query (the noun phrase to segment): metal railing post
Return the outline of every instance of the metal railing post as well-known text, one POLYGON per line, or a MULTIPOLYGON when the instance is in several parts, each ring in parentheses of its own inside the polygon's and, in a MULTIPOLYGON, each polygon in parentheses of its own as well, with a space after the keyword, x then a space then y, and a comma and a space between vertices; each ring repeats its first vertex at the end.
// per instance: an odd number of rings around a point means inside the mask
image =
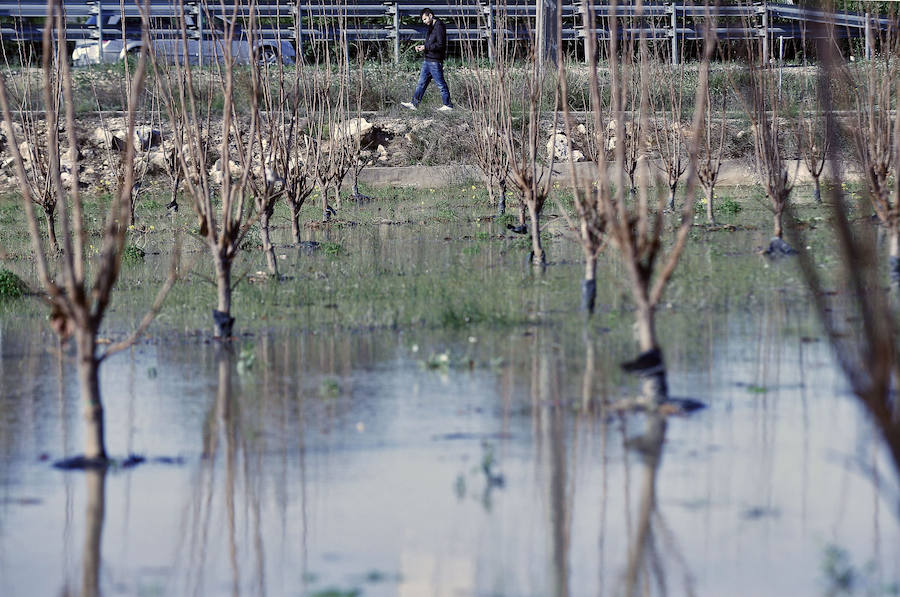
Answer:
POLYGON ((303 4, 298 2, 296 5, 294 13, 294 24, 296 32, 295 35, 297 50, 296 49, 298 63, 302 60, 303 52, 303 4))
POLYGON ((395 64, 399 64, 400 54, 400 17, 399 6, 397 2, 388 3, 389 7, 389 11, 392 11, 393 15, 394 58, 395 64))
POLYGON ((678 43, 677 12, 677 8, 674 1, 671 5, 671 9, 672 13, 671 16, 672 41, 671 45, 672 49, 672 62, 673 66, 677 66, 679 64, 678 49, 678 43))
POLYGON ((103 18, 102 1, 97 1, 97 16, 98 38, 97 46, 98 48, 98 60, 101 65, 103 62, 103 18))
POLYGON ((782 91, 783 77, 783 67, 784 45, 784 39, 783 35, 778 37, 779 43, 778 84, 778 97, 780 103, 782 91))
MULTIPOLYGON (((198 47, 198 66, 202 68, 204 63, 203 57, 205 48, 204 40, 203 11, 203 6, 198 3, 196 7, 197 13, 197 25, 198 47)), ((190 60, 187 54, 184 59, 186 63, 190 60)), ((189 47, 185 50, 189 53, 189 47)))
POLYGON ((864 32, 865 48, 865 59, 869 61, 872 57, 872 35, 870 19, 870 13, 866 11, 865 16, 865 28, 864 32))
POLYGON ((487 33, 486 37, 488 41, 488 52, 489 62, 492 66, 495 62, 494 47, 495 40, 494 31, 494 14, 492 1, 489 0, 485 3, 483 3, 483 9, 487 16, 487 33))

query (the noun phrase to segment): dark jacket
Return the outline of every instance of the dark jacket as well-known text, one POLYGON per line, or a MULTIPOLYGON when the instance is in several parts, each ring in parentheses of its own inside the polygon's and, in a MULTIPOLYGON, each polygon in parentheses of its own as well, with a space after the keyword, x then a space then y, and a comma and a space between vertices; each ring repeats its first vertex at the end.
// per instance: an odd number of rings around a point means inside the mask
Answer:
POLYGON ((424 59, 434 61, 443 62, 446 55, 447 45, 447 39, 446 28, 442 21, 435 18, 429 27, 426 34, 425 41, 424 59))

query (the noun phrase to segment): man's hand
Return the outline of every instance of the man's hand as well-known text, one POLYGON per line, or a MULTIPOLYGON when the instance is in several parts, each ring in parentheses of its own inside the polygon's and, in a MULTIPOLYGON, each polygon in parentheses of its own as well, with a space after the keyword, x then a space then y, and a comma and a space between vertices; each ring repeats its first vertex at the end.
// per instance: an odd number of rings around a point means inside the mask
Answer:
POLYGON ((425 45, 424 44, 420 44, 415 46, 415 50, 419 52, 420 52, 424 51, 425 47, 425 45))

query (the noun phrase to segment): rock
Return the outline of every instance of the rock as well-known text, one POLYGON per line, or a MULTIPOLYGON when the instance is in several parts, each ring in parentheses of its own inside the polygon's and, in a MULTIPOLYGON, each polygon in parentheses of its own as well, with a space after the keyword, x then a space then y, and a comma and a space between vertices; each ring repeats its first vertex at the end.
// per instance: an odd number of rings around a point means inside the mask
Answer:
POLYGON ((85 182, 79 179, 79 177, 69 172, 61 172, 60 177, 64 188, 72 190, 77 182, 79 189, 85 189, 87 186, 85 182))
POLYGON ((569 148, 569 141, 566 135, 561 132, 555 132, 548 140, 546 147, 548 155, 553 155, 556 160, 561 161, 566 161, 570 160, 577 162, 584 160, 584 153, 573 147, 570 157, 569 148))
MULTIPOLYGON (((10 136, 7 128, 5 125, 0 128, 0 150, 5 152, 9 144, 9 140, 10 136)), ((20 124, 13 122, 13 137, 16 141, 24 138, 24 129, 20 124)))
POLYGON ((26 162, 30 161, 31 157, 31 145, 27 141, 23 141, 19 143, 18 148, 23 160, 26 162))
POLYGON ((351 119, 338 125, 332 135, 332 141, 335 142, 343 141, 349 137, 353 137, 357 139, 362 147, 369 147, 376 143, 377 131, 376 127, 365 119, 360 117, 351 119))
MULTIPOLYGON (((123 126, 96 127, 89 139, 95 146, 116 151, 122 151, 126 150, 127 128, 123 126)), ((161 144, 163 140, 161 131, 149 126, 137 126, 134 132, 134 142, 136 149, 148 150, 161 144)))
POLYGON ((102 127, 96 127, 93 132, 91 139, 94 144, 102 148, 118 151, 122 151, 125 147, 125 136, 124 131, 115 131, 102 127))
MULTIPOLYGON (((209 173, 215 185, 221 185, 224 180, 224 176, 222 159, 220 158, 214 164, 209 173)), ((242 171, 240 164, 230 160, 229 165, 229 172, 231 177, 235 178, 240 176, 242 171)))
POLYGON ((162 144, 162 132, 159 130, 149 126, 138 126, 135 130, 135 142, 141 149, 145 151, 162 144))
POLYGON ((167 173, 168 163, 168 156, 164 151, 158 150, 152 150, 144 158, 147 165, 147 173, 151 175, 159 175, 167 173))

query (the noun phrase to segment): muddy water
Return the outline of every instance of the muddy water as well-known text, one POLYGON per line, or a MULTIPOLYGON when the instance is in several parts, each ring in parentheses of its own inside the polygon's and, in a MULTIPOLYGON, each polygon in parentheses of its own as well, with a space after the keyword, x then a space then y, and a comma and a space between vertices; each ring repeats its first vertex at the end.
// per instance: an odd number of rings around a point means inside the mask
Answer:
MULTIPOLYGON (((238 298, 239 309, 269 312, 270 316, 238 319, 243 335, 231 352, 207 340, 205 289, 183 289, 146 342, 102 365, 110 454, 143 454, 148 463, 103 474, 60 473, 48 463, 79 452, 81 434, 73 359, 60 355, 38 308, 5 311, 0 325, 0 595, 618 595, 622 594, 823 595, 844 589, 862 594, 887 594, 900 580, 900 492, 871 424, 848 391, 790 265, 769 265, 751 252, 767 240, 763 233, 708 234, 694 240, 659 318, 673 395, 706 401, 710 408, 662 423, 641 415, 615 415, 605 406, 637 389, 616 364, 633 356, 629 311, 615 259, 601 263, 600 312, 588 326, 572 311, 578 303, 578 251, 561 237, 550 241, 552 267, 541 277, 521 267, 522 251, 507 240, 466 238, 462 225, 444 223, 437 234, 398 227, 330 232, 342 255, 308 255, 284 249, 283 270, 294 278, 273 290, 265 285, 246 285, 238 298)), ((126 300, 111 317, 109 334, 114 336, 132 315, 126 300)), ((151 261, 125 278, 165 269, 151 261)))

